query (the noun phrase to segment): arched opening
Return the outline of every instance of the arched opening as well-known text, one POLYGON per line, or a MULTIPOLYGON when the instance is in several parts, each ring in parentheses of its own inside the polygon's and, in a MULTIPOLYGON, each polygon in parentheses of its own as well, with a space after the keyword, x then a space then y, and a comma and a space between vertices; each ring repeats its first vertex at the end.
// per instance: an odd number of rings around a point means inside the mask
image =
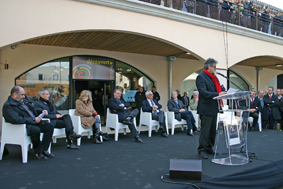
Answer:
POLYGON ((143 86, 147 90, 151 90, 154 83, 152 79, 141 71, 127 63, 112 58, 99 56, 87 55, 80 55, 76 56, 70 56, 48 61, 30 69, 15 78, 15 84, 24 88, 26 92, 26 98, 33 103, 38 100, 38 91, 42 89, 47 89, 50 93, 50 101, 55 105, 56 109, 62 113, 68 113, 69 109, 75 108, 75 100, 78 99, 82 90, 88 90, 92 91, 94 108, 103 116, 105 117, 108 101, 113 95, 113 91, 116 87, 122 90, 125 101, 132 103, 135 107, 135 100, 134 96, 137 91, 139 86, 143 86))

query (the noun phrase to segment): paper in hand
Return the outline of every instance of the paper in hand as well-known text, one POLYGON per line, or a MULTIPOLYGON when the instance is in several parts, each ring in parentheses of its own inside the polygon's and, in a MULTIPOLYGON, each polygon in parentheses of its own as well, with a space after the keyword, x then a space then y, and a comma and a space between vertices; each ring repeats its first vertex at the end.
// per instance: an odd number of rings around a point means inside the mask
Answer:
POLYGON ((46 112, 41 113, 38 117, 39 118, 41 118, 45 116, 46 114, 46 112))

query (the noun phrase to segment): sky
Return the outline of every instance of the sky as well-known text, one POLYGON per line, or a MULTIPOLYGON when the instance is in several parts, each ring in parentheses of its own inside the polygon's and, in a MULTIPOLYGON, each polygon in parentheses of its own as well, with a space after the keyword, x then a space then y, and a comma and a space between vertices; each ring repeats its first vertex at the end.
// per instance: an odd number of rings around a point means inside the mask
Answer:
POLYGON ((283 9, 283 0, 260 0, 258 1, 264 2, 273 6, 277 7, 281 9, 283 9))

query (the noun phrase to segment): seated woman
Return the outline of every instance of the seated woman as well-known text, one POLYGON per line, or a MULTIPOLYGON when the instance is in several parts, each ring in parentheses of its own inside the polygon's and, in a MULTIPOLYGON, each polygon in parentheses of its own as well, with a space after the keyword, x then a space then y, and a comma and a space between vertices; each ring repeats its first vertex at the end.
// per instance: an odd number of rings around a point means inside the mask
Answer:
POLYGON ((109 139, 106 133, 102 133, 100 130, 100 120, 98 115, 96 111, 93 107, 92 102, 91 92, 87 90, 83 90, 80 95, 79 99, 77 100, 76 101, 76 108, 75 115, 80 116, 81 118, 81 125, 86 129, 92 127, 93 133, 93 137, 92 141, 96 144, 101 144, 103 143, 99 140, 98 140, 100 135, 104 136, 103 139, 105 140, 109 140, 109 139))

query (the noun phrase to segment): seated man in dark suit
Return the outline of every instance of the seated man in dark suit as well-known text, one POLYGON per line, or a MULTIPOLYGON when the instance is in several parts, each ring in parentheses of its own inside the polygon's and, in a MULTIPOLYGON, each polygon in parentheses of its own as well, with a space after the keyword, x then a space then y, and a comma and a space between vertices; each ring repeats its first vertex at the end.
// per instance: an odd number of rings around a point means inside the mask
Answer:
POLYGON ((175 114, 175 118, 180 121, 182 120, 180 119, 185 119, 187 123, 187 134, 191 136, 193 136, 193 130, 196 130, 195 121, 195 120, 191 112, 187 110, 186 106, 185 106, 180 99, 179 101, 177 97, 177 93, 176 91, 172 91, 172 97, 168 102, 167 106, 168 106, 169 111, 173 111, 175 114))
MULTIPOLYGON (((37 113, 29 101, 25 99, 25 91, 22 87, 16 86, 12 88, 12 89, 7 101, 4 103, 2 111, 6 122, 13 124, 26 124, 27 133, 30 137, 32 142, 35 153, 36 159, 43 160, 47 160, 49 156, 49 158, 54 158, 55 156, 47 151, 49 147, 52 138, 53 132, 53 126, 47 121, 43 121, 41 117, 38 117, 37 113), (44 140, 40 141, 40 133, 44 133, 43 139, 44 140)), ((42 113, 48 114, 47 110, 43 110, 42 113)))
POLYGON ((143 143, 143 142, 140 138, 133 122, 133 118, 136 117, 139 112, 138 108, 131 111, 130 103, 123 101, 125 100, 121 98, 121 90, 119 89, 115 89, 114 92, 114 98, 112 98, 109 100, 109 104, 110 112, 118 115, 119 122, 126 124, 129 128, 135 140, 135 142, 138 142, 143 143))
POLYGON ((243 112, 243 116, 244 122, 247 122, 246 118, 247 119, 249 117, 253 117, 253 122, 252 126, 249 127, 249 131, 254 131, 255 128, 258 121, 259 113, 262 109, 261 107, 261 103, 258 97, 256 97, 256 92, 254 91, 252 91, 250 97, 251 97, 250 100, 250 109, 249 111, 245 111, 243 112))
POLYGON ((46 110, 48 111, 48 115, 44 117, 51 119, 50 120, 51 125, 55 128, 65 128, 67 143, 67 148, 72 149, 79 149, 79 147, 73 144, 72 140, 73 140, 77 139, 81 137, 81 135, 77 135, 73 130, 74 128, 69 114, 60 114, 55 107, 49 100, 50 95, 48 90, 42 88, 39 92, 40 98, 34 105, 34 107, 38 113, 42 112, 42 110, 46 110))
POLYGON ((152 113, 152 120, 156 120, 159 121, 160 127, 162 128, 162 132, 161 136, 164 137, 168 137, 166 128, 165 117, 164 112, 160 110, 163 107, 156 101, 158 100, 153 99, 153 94, 151 91, 147 91, 145 94, 147 99, 142 102, 142 111, 144 112, 148 112, 152 113))

